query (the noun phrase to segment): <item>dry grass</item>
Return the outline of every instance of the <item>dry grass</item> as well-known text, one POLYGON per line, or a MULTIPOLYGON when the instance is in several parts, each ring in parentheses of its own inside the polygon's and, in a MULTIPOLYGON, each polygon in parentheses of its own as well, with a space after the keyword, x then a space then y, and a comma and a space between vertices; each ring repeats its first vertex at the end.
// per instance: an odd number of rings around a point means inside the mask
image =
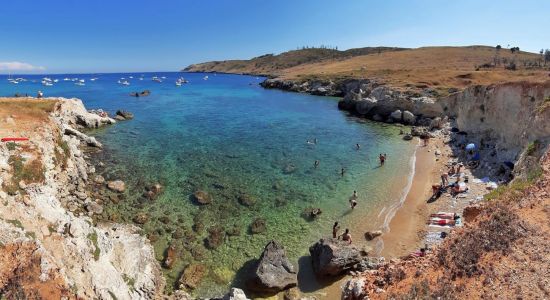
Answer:
MULTIPOLYGON (((550 81, 549 70, 529 66, 540 62, 540 55, 533 53, 521 52, 513 54, 507 49, 501 49, 498 55, 500 63, 495 67, 491 66, 495 63, 496 48, 486 46, 470 46, 468 47, 427 47, 397 51, 387 51, 371 53, 359 53, 359 55, 320 59, 305 59, 300 63, 296 63, 299 59, 295 57, 299 53, 293 53, 291 63, 283 65, 271 66, 267 60, 259 67, 252 61, 234 61, 210 63, 196 65, 193 71, 213 71, 235 73, 267 74, 291 80, 303 81, 308 79, 331 80, 335 81, 349 79, 373 79, 400 89, 417 89, 432 88, 444 96, 450 88, 462 89, 475 84, 487 85, 498 83, 523 81, 534 82, 550 81), (514 60, 517 66, 517 71, 506 70, 505 65, 514 60)), ((280 54, 281 58, 288 54, 280 54)))
POLYGON ((37 159, 35 159, 25 164, 25 159, 18 155, 13 155, 9 158, 8 162, 11 167, 13 171, 11 179, 11 182, 4 183, 3 189, 9 194, 14 194, 18 191, 20 191, 19 182, 22 181, 26 184, 37 183, 43 182, 45 179, 45 173, 44 167, 41 161, 37 159))

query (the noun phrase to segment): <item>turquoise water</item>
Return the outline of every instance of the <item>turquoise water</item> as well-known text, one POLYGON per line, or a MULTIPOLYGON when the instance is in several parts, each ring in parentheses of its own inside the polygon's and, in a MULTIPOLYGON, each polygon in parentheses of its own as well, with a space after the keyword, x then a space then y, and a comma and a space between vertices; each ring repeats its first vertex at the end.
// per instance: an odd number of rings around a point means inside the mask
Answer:
MULTIPOLYGON (((339 220, 342 228, 349 227, 357 244, 362 244, 364 230, 378 228, 385 217, 379 213, 400 200, 412 169, 411 160, 415 146, 400 139, 398 127, 356 119, 337 109, 337 99, 263 89, 257 85, 263 79, 249 76, 209 74, 209 80, 202 80, 204 74, 164 73, 147 74, 139 81, 140 74, 55 75, 50 78, 78 77, 86 79, 86 86, 77 86, 70 82, 60 81, 50 88, 28 81, 15 85, 0 77, 0 95, 7 96, 17 93, 34 95, 40 89, 48 96, 80 97, 89 109, 102 108, 112 113, 120 108, 133 112, 135 119, 91 132, 105 145, 105 150, 93 156, 106 164, 97 171, 108 179, 124 179, 129 187, 123 201, 106 204, 106 212, 100 218, 131 222, 136 213, 145 212, 151 217, 143 227, 145 235, 152 236, 159 261, 170 243, 176 245, 180 257, 172 270, 164 270, 170 284, 176 280, 184 267, 191 263, 207 264, 209 271, 195 293, 201 296, 212 296, 222 294, 230 284, 240 285, 242 267, 246 262, 258 257, 266 243, 272 239, 280 241, 287 249, 290 258, 296 263, 299 257, 307 254, 309 245, 321 237, 330 235, 333 222, 339 220), (225 231, 236 228, 240 235, 221 235, 221 244, 214 249, 206 247, 204 240, 212 230, 225 231), (146 200, 141 196, 145 186, 160 181, 165 191, 155 200, 146 200), (198 207, 189 196, 197 189, 207 191, 213 198, 212 204, 198 207), (257 218, 265 219, 266 232, 252 235, 248 226, 257 218), (310 220, 302 215, 310 207, 320 207, 323 212, 317 220, 310 220), (348 199, 355 189, 359 193, 358 206, 353 212, 349 208, 348 199), (138 98, 127 96, 131 91, 151 90, 151 96, 138 98), (378 167, 378 153, 387 153, 388 159, 384 167, 378 167), (181 87, 175 87, 174 81, 182 75, 191 82, 181 87), (118 78, 133 76, 128 87, 116 84, 118 78), (243 195, 256 202, 250 206, 240 204, 239 199, 243 195), (150 78, 155 75, 168 77, 163 83, 152 82, 150 78), (317 169, 313 167, 315 159, 321 162, 317 169), (305 143, 317 138, 317 144, 305 143), (93 77, 99 77, 94 83, 88 80, 93 77), (362 146, 360 150, 355 149, 356 142, 362 146), (342 166, 345 170, 344 177, 340 174, 342 166)), ((40 77, 24 76, 35 80, 40 77)))

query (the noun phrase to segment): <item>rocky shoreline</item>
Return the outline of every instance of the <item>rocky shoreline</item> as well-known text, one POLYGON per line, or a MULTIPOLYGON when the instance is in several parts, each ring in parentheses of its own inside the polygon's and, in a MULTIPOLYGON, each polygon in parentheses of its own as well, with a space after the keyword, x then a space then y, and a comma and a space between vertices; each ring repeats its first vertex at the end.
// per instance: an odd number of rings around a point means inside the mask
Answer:
MULTIPOLYGON (((40 161, 44 167, 44 178, 33 182, 19 181, 13 191, 0 193, 5 209, 0 210, 0 246, 8 246, 16 253, 27 251, 29 256, 38 255, 40 271, 36 276, 59 287, 60 295, 68 298, 131 299, 155 299, 164 297, 165 280, 151 245, 139 228, 133 225, 122 225, 104 218, 98 221, 93 216, 102 216, 104 201, 119 201, 125 189, 123 181, 108 181, 95 174, 95 167, 88 162, 82 147, 102 148, 102 144, 82 130, 117 123, 100 112, 88 112, 79 99, 52 98, 45 100, 55 102, 54 108, 41 130, 19 132, 31 138, 30 147, 11 148, 6 144, 0 145, 0 168, 9 172, 13 167, 14 157, 25 157, 28 161, 40 161)), ((535 161, 525 154, 534 142, 537 151, 547 148, 550 141, 549 110, 544 107, 550 96, 550 84, 535 84, 519 83, 467 88, 463 91, 450 91, 450 95, 441 98, 427 90, 422 94, 401 91, 367 80, 352 80, 339 83, 313 81, 300 84, 276 79, 267 79, 261 85, 266 88, 275 88, 318 95, 344 97, 338 104, 338 108, 378 121, 414 125, 411 135, 429 137, 442 132, 451 137, 468 136, 467 141, 480 144, 486 158, 481 165, 492 175, 502 171, 497 167, 504 162, 511 162, 515 167, 512 175, 518 178, 525 177, 535 161), (513 125, 502 121, 517 119, 513 125)), ((310 248, 313 268, 317 275, 330 277, 387 266, 382 259, 368 257, 368 253, 337 240, 323 239, 310 248)), ((271 295, 281 291, 292 291, 288 299, 302 299, 296 289, 298 272, 288 260, 283 247, 274 241, 266 246, 249 281, 251 289, 271 295)), ((194 284, 195 276, 206 271, 199 265, 185 268, 180 280, 183 287, 171 296, 177 299, 192 299, 184 290, 194 284)), ((248 299, 241 290, 233 289, 221 299, 248 299)), ((154 185, 144 192, 145 197, 155 197, 163 187, 154 185)), ((119 111, 117 120, 127 120, 133 117, 129 112, 119 111)), ((13 175, 3 171, 0 184, 12 181, 13 175)), ((163 263, 170 266, 170 248, 163 263)), ((357 288, 350 283, 344 288, 349 291, 357 288)), ((10 116, 4 121, 15 122, 18 118, 10 116)), ((12 267, 16 269, 24 263, 16 261, 12 267)), ((9 271, 0 274, 10 280, 9 271)), ((137 216, 134 222, 140 224, 141 217, 137 216)))

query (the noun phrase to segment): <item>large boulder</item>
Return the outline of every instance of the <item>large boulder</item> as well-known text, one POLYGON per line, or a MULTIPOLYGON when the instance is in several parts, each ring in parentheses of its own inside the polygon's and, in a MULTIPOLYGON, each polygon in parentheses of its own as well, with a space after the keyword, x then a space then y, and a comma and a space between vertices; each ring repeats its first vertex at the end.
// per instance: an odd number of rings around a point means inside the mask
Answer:
POLYGON ((250 289, 262 292, 267 292, 274 293, 293 287, 297 285, 297 271, 287 258, 285 248, 275 241, 271 241, 266 245, 262 254, 254 271, 253 277, 249 280, 248 285, 250 289))
POLYGON ((107 187, 111 190, 115 192, 122 193, 125 191, 125 185, 124 181, 120 180, 113 180, 115 181, 110 181, 107 183, 107 187))
POLYGON ((134 118, 134 117, 133 113, 123 110, 117 110, 116 112, 116 116, 118 116, 122 117, 122 120, 129 120, 134 118))
POLYGON ((224 295, 222 299, 220 300, 249 300, 251 299, 247 298, 243 290, 236 288, 231 288, 230 292, 228 294, 224 295))
POLYGON ((406 124, 414 124, 416 122, 416 118, 414 114, 412 112, 405 110, 402 115, 403 122, 406 124))
POLYGON ((393 111, 390 115, 391 118, 395 121, 401 121, 402 119, 402 115, 403 115, 402 111, 398 109, 398 110, 393 111))
POLYGON ((321 239, 309 248, 309 251, 312 259, 313 269, 316 274, 322 276, 335 276, 343 273, 351 269, 361 261, 363 257, 362 252, 357 248, 342 240, 331 238, 321 239))
POLYGON ((432 119, 429 126, 430 130, 433 129, 441 129, 443 126, 443 120, 439 117, 435 117, 437 118, 432 119))

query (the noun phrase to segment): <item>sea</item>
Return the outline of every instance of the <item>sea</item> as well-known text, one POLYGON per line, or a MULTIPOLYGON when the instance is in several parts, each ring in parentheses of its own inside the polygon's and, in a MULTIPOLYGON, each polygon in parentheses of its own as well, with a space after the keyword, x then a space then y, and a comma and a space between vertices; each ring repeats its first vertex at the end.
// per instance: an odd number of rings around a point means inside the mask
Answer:
POLYGON ((165 72, 151 73, 68 74, 44 75, 12 75, 26 80, 15 84, 8 81, 8 76, 0 76, 0 96, 12 96, 16 94, 34 96, 41 90, 45 97, 80 98, 88 109, 102 109, 112 115, 119 109, 133 112, 134 119, 86 132, 104 143, 103 151, 89 153, 98 173, 108 180, 122 179, 126 182, 127 189, 121 201, 105 201, 105 212, 96 220, 132 223, 136 214, 145 213, 150 216, 140 232, 152 240, 157 258, 161 264, 169 244, 177 249, 177 260, 171 269, 163 268, 169 292, 176 288, 183 270, 193 263, 205 266, 206 273, 192 293, 201 297, 220 296, 231 286, 246 287, 245 280, 268 242, 274 240, 284 245, 290 260, 299 270, 300 288, 304 293, 313 293, 324 285, 312 275, 308 247, 320 239, 331 236, 333 223, 339 222, 340 232, 349 227, 355 245, 373 251, 380 250, 380 242, 369 244, 363 236, 367 230, 386 230, 390 218, 406 196, 414 170, 415 144, 402 139, 400 126, 373 122, 353 116, 336 108, 339 98, 318 96, 262 88, 259 84, 266 78, 241 75, 165 72), (155 200, 142 196, 147 187, 156 183, 163 185, 163 191, 155 200), (192 195, 199 190, 208 193, 213 201, 206 205, 198 205, 192 195), (356 209, 350 209, 349 200, 355 190, 358 196, 356 209), (134 97, 130 93, 150 90, 150 96, 134 97), (379 166, 379 154, 387 155, 385 166, 379 166), (52 86, 46 86, 41 83, 43 77, 51 78, 52 86), (313 219, 310 213, 314 208, 322 212, 313 219), (251 226, 256 221, 260 233, 254 233, 251 226), (178 86, 174 83, 184 77, 188 82, 178 86), (119 83, 128 80, 129 86, 119 83), (83 79, 83 85, 74 84, 83 79), (161 82, 152 80, 156 76, 161 82))

